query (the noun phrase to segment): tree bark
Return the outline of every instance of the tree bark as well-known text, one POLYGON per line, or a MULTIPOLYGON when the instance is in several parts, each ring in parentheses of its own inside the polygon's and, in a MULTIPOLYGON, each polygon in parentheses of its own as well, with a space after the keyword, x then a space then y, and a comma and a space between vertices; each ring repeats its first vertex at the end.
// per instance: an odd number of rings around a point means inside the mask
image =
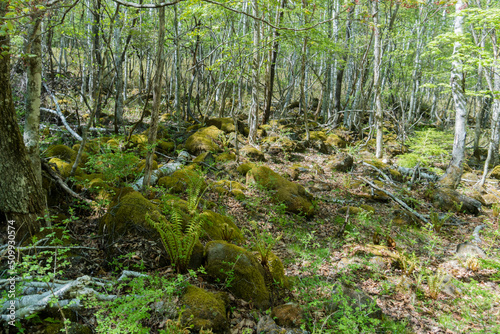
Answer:
POLYGON ((381 54, 381 43, 380 30, 378 24, 378 0, 373 0, 372 4, 374 29, 374 77, 375 105, 375 114, 376 136, 376 158, 382 158, 383 154, 383 112, 381 102, 380 76, 381 54))
MULTIPOLYGON (((44 207, 44 199, 42 190, 38 185, 37 179, 30 160, 18 125, 11 91, 10 78, 10 56, 8 54, 0 56, 0 176, 0 213, 0 220, 13 221, 16 233, 16 240, 20 241, 28 234, 32 235, 39 230, 40 222, 37 218, 43 215, 44 207)), ((0 52, 9 51, 9 34, 0 35, 0 52)), ((4 17, 6 12, 6 2, 0 2, 0 17, 4 17)))
MULTIPOLYGON (((464 80, 463 65, 459 55, 461 44, 458 40, 454 45, 453 55, 454 59, 452 63, 451 78, 451 89, 455 107, 455 131, 452 158, 445 173, 439 182, 441 186, 449 187, 455 189, 457 188, 461 180, 461 176, 463 172, 463 162, 465 153, 466 135, 467 116, 466 103, 463 84, 464 80)), ((458 0, 455 6, 456 15, 454 21, 454 33, 458 36, 463 35, 463 24, 464 18, 460 13, 465 6, 463 0, 458 0)))
POLYGON ((155 146, 157 135, 159 116, 159 108, 161 100, 161 92, 162 82, 164 63, 163 54, 165 35, 165 7, 159 7, 159 28, 157 58, 157 67, 155 76, 155 80, 153 92, 153 106, 151 122, 148 137, 148 150, 144 172, 144 182, 143 184, 144 188, 149 187, 150 183, 155 146))
POLYGON ((42 183, 42 179, 39 146, 40 103, 42 67, 41 56, 41 23, 42 19, 41 16, 33 18, 32 29, 30 34, 26 51, 28 55, 27 73, 28 81, 27 94, 26 119, 24 131, 24 143, 36 176, 37 183, 37 187, 41 189, 42 183))
MULTIPOLYGON (((253 47, 252 74, 252 101, 249 116, 249 139, 250 143, 254 144, 256 142, 256 138, 258 122, 258 117, 259 105, 258 96, 259 68, 259 56, 260 34, 260 25, 258 20, 254 20, 253 47)), ((253 15, 258 18, 258 7, 257 0, 253 0, 253 15)))

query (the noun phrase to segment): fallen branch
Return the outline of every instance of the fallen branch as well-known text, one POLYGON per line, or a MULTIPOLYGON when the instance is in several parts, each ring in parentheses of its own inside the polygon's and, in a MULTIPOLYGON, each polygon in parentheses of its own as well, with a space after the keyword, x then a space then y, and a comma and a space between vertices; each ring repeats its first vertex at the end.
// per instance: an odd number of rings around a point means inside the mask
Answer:
POLYGON ((42 168, 49 173, 50 176, 54 179, 56 183, 62 187, 69 195, 88 204, 93 204, 93 201, 85 198, 81 196, 72 190, 62 179, 47 163, 43 162, 42 163, 42 168))
POLYGON ((384 173, 378 168, 370 164, 363 161, 363 165, 365 165, 374 169, 375 170, 386 179, 389 183, 393 183, 393 181, 384 173))
POLYGON ((361 179, 373 188, 384 193, 390 197, 394 200, 402 207, 417 217, 422 221, 427 224, 429 224, 429 223, 428 219, 411 208, 404 202, 391 193, 390 192, 378 187, 371 182, 366 179, 362 177, 360 177, 361 179))

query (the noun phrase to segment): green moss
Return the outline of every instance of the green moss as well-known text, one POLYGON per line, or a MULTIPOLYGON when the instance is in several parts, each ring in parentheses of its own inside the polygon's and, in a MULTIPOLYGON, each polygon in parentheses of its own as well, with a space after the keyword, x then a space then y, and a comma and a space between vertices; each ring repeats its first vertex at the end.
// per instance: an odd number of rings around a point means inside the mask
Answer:
POLYGON ((302 213, 308 216, 312 215, 314 212, 314 207, 311 202, 312 196, 305 189, 302 185, 289 181, 284 178, 267 167, 263 166, 259 167, 255 167, 247 173, 247 185, 255 183, 269 190, 275 190, 276 192, 273 197, 274 202, 285 203, 287 211, 294 213, 302 213))
POLYGON ((193 158, 193 163, 198 164, 202 163, 203 162, 209 164, 213 163, 214 162, 214 158, 212 153, 210 152, 203 152, 194 159, 193 158))
POLYGON ((176 171, 170 176, 166 176, 159 179, 158 182, 159 185, 168 189, 175 193, 181 193, 185 191, 190 185, 194 185, 201 181, 203 185, 203 189, 206 188, 206 181, 202 180, 199 174, 191 168, 187 167, 176 171))
POLYGON ((241 155, 246 157, 254 161, 264 161, 266 160, 263 153, 259 150, 249 145, 243 146, 240 150, 241 155))
MULTIPOLYGON (((69 163, 58 158, 53 158, 49 160, 49 165, 51 165, 54 170, 59 172, 62 177, 65 178, 69 177, 72 167, 73 163, 69 163)), ((83 175, 83 171, 78 166, 75 172, 75 176, 79 176, 83 175)))
MULTIPOLYGON (((235 130, 234 122, 232 118, 226 117, 228 118, 215 118, 211 119, 206 122, 206 126, 215 126, 226 133, 234 132, 235 130)), ((240 133, 244 133, 244 126, 242 122, 238 121, 238 130, 240 133)))
POLYGON ((202 329, 211 330, 215 333, 224 333, 228 326, 226 315, 226 306, 227 302, 222 293, 212 293, 194 286, 188 286, 184 295, 181 301, 185 306, 181 319, 183 326, 192 326, 191 331, 198 332, 202 329))
MULTIPOLYGON (((285 275, 284 268, 282 261, 271 251, 268 255, 268 265, 270 273, 274 283, 279 284, 282 288, 290 289, 291 285, 289 281, 287 276, 285 275)), ((256 257, 260 259, 259 255, 256 257)))
POLYGON ((248 171, 257 166, 253 163, 244 163, 240 165, 237 168, 238 173, 242 175, 246 175, 248 171))
POLYGON ((242 241, 243 239, 241 232, 234 222, 228 217, 221 215, 210 210, 205 210, 201 215, 204 221, 203 229, 211 240, 227 240, 228 238, 223 235, 228 234, 229 240, 235 240, 242 241))
POLYGON ((259 309, 267 309, 270 305, 270 294, 266 286, 263 268, 254 255, 242 248, 224 241, 211 241, 206 246, 207 262, 206 271, 211 277, 227 283, 230 278, 229 286, 229 290, 237 297, 253 303, 259 309))
POLYGON ((175 148, 175 143, 170 141, 160 140, 156 143, 158 143, 158 147, 157 145, 158 150, 164 153, 166 153, 173 152, 173 151, 175 148))
POLYGON ((148 139, 147 135, 143 134, 135 134, 130 137, 130 142, 136 145, 147 145, 148 141, 148 139))
POLYGON ((500 165, 497 166, 490 172, 489 177, 492 178, 500 180, 500 165))
POLYGON ((200 129, 195 133, 188 138, 185 144, 185 148, 193 155, 197 155, 205 151, 209 151, 216 152, 220 150, 219 145, 215 142, 222 136, 224 136, 224 132, 218 129, 214 126, 204 128, 200 129))
POLYGON ((340 148, 344 148, 347 146, 347 142, 339 136, 335 134, 329 134, 325 142, 329 145, 335 147, 340 148))
POLYGON ((215 160, 218 162, 222 162, 222 163, 231 161, 235 161, 236 159, 236 155, 233 153, 229 152, 225 152, 217 156, 215 160))
POLYGON ((158 219, 161 215, 157 207, 139 193, 131 188, 121 188, 108 207, 108 211, 101 220, 99 229, 101 234, 105 234, 112 238, 119 236, 124 235, 128 232, 138 232, 144 235, 151 235, 152 230, 145 217, 148 213, 152 219, 158 219))
POLYGON ((45 156, 48 158, 58 158, 67 162, 70 162, 75 160, 77 153, 76 151, 72 149, 65 145, 52 145, 54 146, 49 146, 46 152, 45 151, 45 156))
MULTIPOLYGON (((146 160, 144 159, 140 161, 134 171, 135 173, 139 173, 143 172, 146 164, 146 160)), ((153 160, 152 165, 152 170, 154 170, 158 169, 158 164, 157 162, 153 160)))
MULTIPOLYGON (((325 133, 324 131, 311 131, 309 132, 310 136, 310 140, 315 141, 319 140, 323 142, 326 142, 328 138, 325 133)), ((302 137, 304 141, 306 138, 306 134, 305 134, 302 137)))

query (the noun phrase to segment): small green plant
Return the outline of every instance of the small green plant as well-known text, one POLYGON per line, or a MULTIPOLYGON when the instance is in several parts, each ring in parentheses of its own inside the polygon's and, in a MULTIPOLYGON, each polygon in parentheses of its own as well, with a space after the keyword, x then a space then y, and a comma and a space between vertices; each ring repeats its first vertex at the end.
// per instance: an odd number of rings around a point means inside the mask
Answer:
MULTIPOLYGON (((200 178, 199 181, 191 184, 188 189, 187 207, 190 218, 184 229, 184 222, 181 210, 172 203, 170 211, 164 213, 170 213, 170 222, 163 216, 157 217, 157 220, 153 220, 149 215, 146 215, 147 222, 155 228, 159 233, 165 249, 169 255, 178 273, 186 273, 189 262, 195 245, 198 241, 204 221, 203 218, 198 210, 198 206, 202 197, 202 181, 200 178)), ((168 209, 168 205, 163 205, 164 209, 168 209)), ((168 201, 169 197, 165 197, 161 198, 168 201)))
POLYGON ((266 267, 268 264, 269 256, 273 247, 282 237, 281 233, 274 237, 270 232, 266 231, 260 231, 262 230, 255 221, 251 221, 253 232, 246 229, 243 231, 249 235, 253 245, 253 249, 259 253, 260 259, 262 265, 266 267))
MULTIPOLYGON (((228 261, 222 261, 222 264, 231 268, 227 269, 222 268, 220 269, 221 273, 225 275, 227 277, 226 278, 223 283, 225 288, 227 289, 231 287, 233 282, 235 278, 235 274, 234 270, 235 266, 239 259, 241 255, 239 254, 236 258, 234 262, 228 261)), ((220 278, 216 280, 220 283, 220 278)))
POLYGON ((429 290, 429 294, 430 298, 435 299, 437 299, 438 296, 445 284, 446 274, 440 270, 439 269, 436 273, 432 273, 427 276, 427 283, 429 290))
POLYGON ((138 167, 140 162, 135 153, 128 151, 117 151, 109 146, 102 147, 103 153, 99 154, 91 154, 88 159, 86 166, 87 172, 104 174, 103 175, 104 182, 112 186, 118 186, 122 184, 123 180, 128 178, 134 174, 134 170, 138 167))

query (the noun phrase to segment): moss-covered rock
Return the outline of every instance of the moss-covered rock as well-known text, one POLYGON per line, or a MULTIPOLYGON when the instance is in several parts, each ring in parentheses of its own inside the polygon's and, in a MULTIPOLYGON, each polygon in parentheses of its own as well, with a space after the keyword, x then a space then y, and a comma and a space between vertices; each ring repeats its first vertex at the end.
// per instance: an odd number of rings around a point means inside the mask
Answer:
POLYGON ((220 180, 213 183, 212 186, 216 192, 220 193, 221 194, 230 194, 237 198, 238 199, 244 199, 245 197, 244 193, 247 189, 245 186, 240 183, 236 181, 224 180, 220 180))
POLYGON ((204 221, 203 228, 207 235, 209 239, 214 240, 221 240, 232 241, 230 240, 242 241, 243 239, 241 232, 234 222, 228 217, 219 214, 210 210, 206 210, 200 215, 204 221))
POLYGON ((453 189, 449 188, 439 188, 435 189, 428 190, 426 195, 433 201, 433 205, 443 211, 462 212, 476 215, 481 212, 481 203, 474 199, 464 195, 453 189))
MULTIPOLYGON (((269 252, 267 261, 267 265, 272 278, 272 282, 279 284, 280 287, 284 288, 289 289, 291 285, 287 276, 285 275, 284 268, 282 261, 273 252, 269 252)), ((259 253, 255 254, 259 261, 261 261, 261 257, 259 253)))
POLYGON ((253 303, 258 308, 264 310, 270 306, 270 294, 267 288, 264 277, 264 269, 254 255, 242 248, 224 241, 211 241, 206 246, 206 251, 207 262, 206 271, 213 278, 229 284, 229 290, 237 297, 253 303))
MULTIPOLYGON (((229 117, 225 118, 215 118, 211 119, 206 122, 206 126, 215 126, 226 133, 234 132, 235 130, 233 119, 229 117)), ((237 121, 238 127, 238 131, 243 134, 245 133, 245 127, 243 122, 239 121, 237 121)))
POLYGON ((294 213, 302 213, 308 216, 312 215, 314 212, 314 207, 311 201, 313 198, 302 185, 289 181, 273 171, 270 168, 263 166, 253 168, 247 173, 246 180, 247 184, 257 184, 269 190, 274 190, 273 200, 279 203, 285 203, 287 211, 294 213))
MULTIPOLYGON (((62 177, 65 178, 69 177, 73 164, 74 163, 69 163, 58 158, 53 158, 49 160, 49 164, 55 171, 59 172, 62 177)), ((75 176, 79 176, 83 175, 83 171, 78 166, 75 172, 75 176)))
MULTIPOLYGON (((139 173, 143 172, 146 165, 146 160, 144 159, 140 161, 137 167, 134 171, 135 173, 139 173)), ((155 161, 153 161, 152 164, 152 170, 154 170, 158 169, 158 163, 155 161)))
POLYGON ((244 163, 238 166, 237 169, 238 173, 241 175, 246 175, 248 171, 257 166, 253 163, 249 163, 251 162, 247 163, 244 163))
POLYGON ((492 171, 490 172, 489 177, 492 178, 500 180, 500 165, 499 165, 495 167, 494 167, 492 171))
POLYGON ((349 155, 345 153, 339 153, 341 154, 336 154, 328 163, 327 168, 331 171, 348 172, 352 168, 354 163, 354 159, 349 155))
POLYGON ((229 152, 225 152, 219 155, 215 158, 216 162, 225 163, 225 162, 234 161, 236 160, 236 155, 233 153, 229 152))
POLYGON ((161 215, 157 207, 139 193, 131 188, 122 188, 117 193, 108 207, 108 211, 101 220, 99 228, 100 234, 108 235, 112 239, 124 235, 129 232, 136 233, 147 236, 151 234, 154 230, 146 220, 146 213, 154 220, 158 220, 161 215))
POLYGON ((347 142, 339 136, 336 134, 329 134, 325 142, 329 145, 333 147, 341 148, 345 148, 347 146, 347 142))
POLYGON ((210 127, 202 128, 188 138, 185 144, 185 148, 193 155, 197 155, 203 152, 208 151, 216 152, 220 150, 219 146, 216 142, 220 137, 224 136, 224 132, 216 127, 211 125, 210 127))
POLYGON ((184 295, 181 301, 185 307, 182 314, 181 321, 184 326, 192 326, 191 330, 197 333, 202 329, 207 330, 212 330, 213 333, 225 333, 228 326, 228 322, 226 316, 226 307, 228 303, 227 298, 223 292, 215 293, 209 292, 194 286, 188 286, 184 295))
MULTIPOLYGON (((328 137, 327 136, 324 131, 310 131, 309 133, 310 137, 309 140, 311 141, 315 141, 320 140, 318 141, 326 142, 328 137)), ((302 138, 304 140, 306 140, 307 135, 303 133, 302 138)))
POLYGON ((194 168, 186 167, 187 168, 180 169, 174 172, 172 175, 163 177, 158 180, 158 185, 166 188, 175 193, 181 193, 185 191, 188 187, 199 184, 201 183, 202 189, 206 189, 206 183, 197 172, 192 169, 194 168))
POLYGON ((171 141, 160 140, 156 143, 158 143, 157 148, 160 152, 165 153, 169 153, 174 151, 175 147, 175 143, 171 141))
POLYGON ((266 161, 266 160, 263 153, 259 150, 249 145, 243 146, 240 150, 241 155, 253 161, 266 161))
POLYGON ((133 134, 130 138, 130 142, 136 146, 141 145, 147 145, 148 141, 148 136, 145 134, 133 134))
POLYGON ((48 158, 58 158, 64 161, 69 162, 74 161, 76 157, 77 153, 76 151, 72 149, 65 145, 59 144, 61 145, 55 145, 49 146, 44 155, 48 158))

